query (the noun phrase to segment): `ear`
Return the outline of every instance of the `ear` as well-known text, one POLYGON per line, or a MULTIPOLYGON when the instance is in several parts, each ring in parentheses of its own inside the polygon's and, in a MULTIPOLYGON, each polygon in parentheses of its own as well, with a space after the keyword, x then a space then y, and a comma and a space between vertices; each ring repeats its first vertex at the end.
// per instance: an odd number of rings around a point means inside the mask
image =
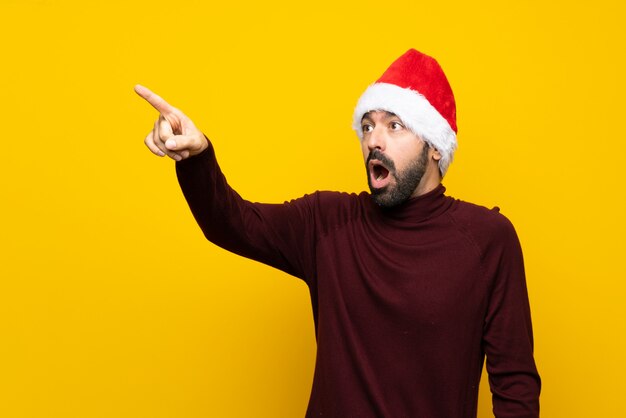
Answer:
POLYGON ((436 161, 439 161, 442 157, 440 153, 437 149, 431 147, 431 158, 436 161))

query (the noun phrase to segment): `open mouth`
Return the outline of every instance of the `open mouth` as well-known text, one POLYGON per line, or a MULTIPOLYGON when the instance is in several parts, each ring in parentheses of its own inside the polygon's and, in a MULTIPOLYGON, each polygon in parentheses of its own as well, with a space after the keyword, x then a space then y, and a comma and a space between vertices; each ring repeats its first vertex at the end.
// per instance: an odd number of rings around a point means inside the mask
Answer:
POLYGON ((390 172, 380 161, 376 160, 370 160, 369 165, 370 182, 372 187, 376 189, 383 188, 389 183, 391 179, 390 172))

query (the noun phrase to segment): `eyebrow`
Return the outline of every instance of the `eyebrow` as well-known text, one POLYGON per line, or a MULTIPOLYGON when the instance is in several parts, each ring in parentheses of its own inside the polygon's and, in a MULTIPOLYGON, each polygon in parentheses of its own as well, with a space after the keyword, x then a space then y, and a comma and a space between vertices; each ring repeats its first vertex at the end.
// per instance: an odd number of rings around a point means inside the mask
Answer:
MULTIPOLYGON (((385 115, 387 120, 388 119, 395 117, 398 117, 395 113, 384 110, 379 110, 377 111, 382 111, 385 115)), ((361 122, 366 119, 371 121, 371 119, 370 114, 374 111, 369 111, 364 114, 361 120, 361 122)))

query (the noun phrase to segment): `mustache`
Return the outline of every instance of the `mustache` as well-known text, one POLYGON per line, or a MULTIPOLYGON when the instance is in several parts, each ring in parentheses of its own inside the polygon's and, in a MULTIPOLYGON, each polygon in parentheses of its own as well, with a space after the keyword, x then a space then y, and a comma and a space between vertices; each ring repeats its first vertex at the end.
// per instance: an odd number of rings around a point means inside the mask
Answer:
POLYGON ((379 149, 373 149, 369 154, 366 162, 366 166, 370 165, 369 164, 370 160, 375 159, 379 161, 391 172, 395 172, 395 165, 393 161, 388 157, 382 153, 379 149))

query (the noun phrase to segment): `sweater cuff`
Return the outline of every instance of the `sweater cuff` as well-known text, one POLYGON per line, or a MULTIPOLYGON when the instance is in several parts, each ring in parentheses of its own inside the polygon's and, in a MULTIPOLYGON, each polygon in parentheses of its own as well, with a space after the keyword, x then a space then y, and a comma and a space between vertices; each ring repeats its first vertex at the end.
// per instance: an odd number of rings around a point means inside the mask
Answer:
POLYGON ((214 150, 212 144, 206 136, 205 137, 208 143, 208 147, 200 153, 182 160, 175 163, 176 166, 182 168, 191 167, 199 165, 204 165, 208 161, 212 159, 214 155, 214 150))

